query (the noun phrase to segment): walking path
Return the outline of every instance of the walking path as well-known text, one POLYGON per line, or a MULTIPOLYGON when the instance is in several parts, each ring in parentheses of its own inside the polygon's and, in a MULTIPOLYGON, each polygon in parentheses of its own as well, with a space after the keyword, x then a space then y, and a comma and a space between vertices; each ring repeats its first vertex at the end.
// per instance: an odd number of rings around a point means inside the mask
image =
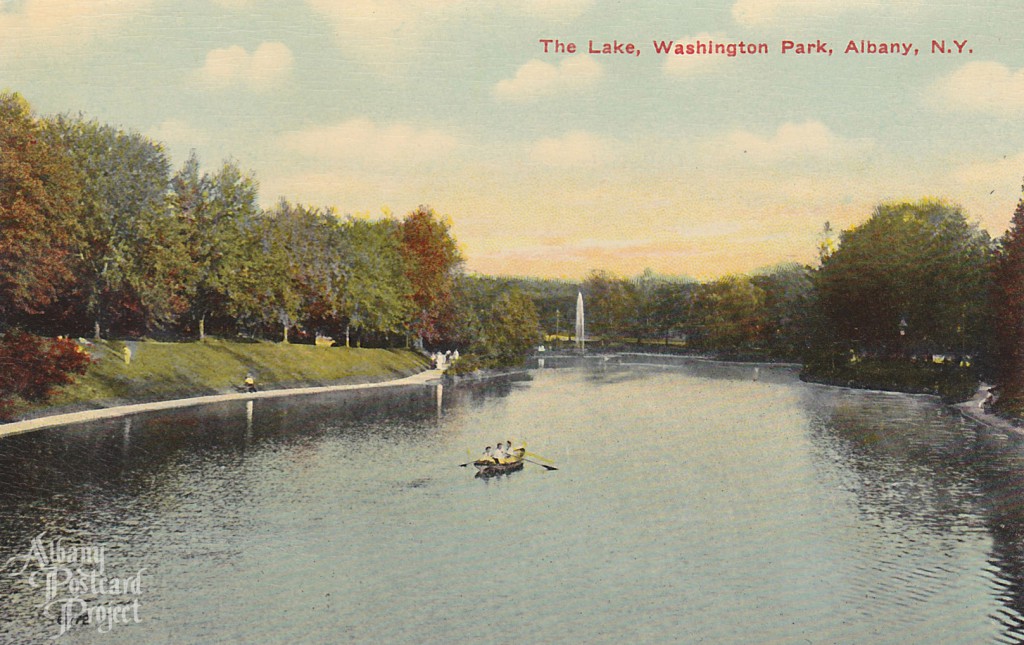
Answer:
POLYGON ((986 411, 983 402, 987 396, 990 386, 982 383, 972 399, 955 405, 954 407, 967 417, 973 420, 993 428, 1007 432, 1024 433, 1024 428, 1007 419, 986 411))
POLYGON ((309 387, 213 395, 119 406, 49 416, 4 424, 0 424, 0 437, 27 432, 50 427, 125 416, 145 412, 164 410, 230 401, 274 398, 305 394, 312 394, 350 390, 380 388, 424 384, 440 379, 443 372, 434 368, 404 378, 370 383, 309 387))

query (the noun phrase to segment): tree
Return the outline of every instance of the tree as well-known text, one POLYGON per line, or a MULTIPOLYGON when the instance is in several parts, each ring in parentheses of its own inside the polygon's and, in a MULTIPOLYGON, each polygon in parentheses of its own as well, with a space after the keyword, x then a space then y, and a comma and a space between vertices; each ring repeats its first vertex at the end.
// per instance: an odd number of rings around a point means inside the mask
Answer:
POLYGON ((263 246, 253 252, 262 254, 264 260, 270 262, 265 271, 266 283, 255 289, 264 295, 264 301, 268 309, 265 321, 281 325, 284 331, 283 339, 287 340, 289 327, 305 324, 318 328, 326 324, 336 324, 339 315, 344 268, 344 244, 339 223, 333 211, 291 204, 282 198, 275 208, 264 213, 259 219, 263 246))
POLYGON ((81 374, 85 372, 91 360, 73 341, 65 339, 45 340, 22 330, 10 329, 0 339, 0 420, 9 420, 17 399, 32 402, 44 401, 50 396, 56 386, 70 384, 73 380, 72 374, 81 374))
POLYGON ((642 274, 633 280, 631 285, 634 297, 634 312, 631 318, 630 324, 632 335, 636 337, 638 345, 644 337, 650 338, 656 331, 655 315, 657 290, 662 281, 655 276, 654 271, 647 267, 642 274))
POLYGON ((55 302, 73 283, 71 260, 82 247, 76 216, 80 194, 74 167, 63 148, 49 140, 41 123, 32 115, 29 105, 20 95, 3 92, 0 96, 0 330, 0 419, 8 419, 18 398, 31 401, 45 400, 55 386, 71 382, 72 374, 84 372, 90 360, 72 342, 64 340, 47 341, 16 327, 55 302))
POLYGON ((695 306, 706 344, 709 348, 734 351, 744 349, 751 349, 758 345, 763 338, 765 293, 747 276, 731 275, 700 285, 695 298, 695 306))
POLYGON ((298 285, 296 265, 298 261, 291 252, 287 238, 281 236, 277 221, 266 215, 231 222, 235 229, 231 234, 236 243, 225 248, 222 257, 218 259, 221 273, 210 282, 217 290, 211 290, 211 302, 217 309, 210 309, 207 313, 216 313, 223 321, 230 320, 237 330, 254 334, 261 330, 279 329, 282 342, 289 342, 289 331, 299 320, 302 310, 302 297, 298 285))
POLYGON ((838 249, 824 259, 815 281, 824 317, 832 332, 829 351, 844 353, 852 348, 889 356, 908 352, 974 354, 983 349, 987 314, 986 283, 991 244, 987 234, 967 221, 961 209, 942 201, 927 199, 916 202, 886 203, 877 207, 868 222, 842 233, 838 249))
POLYGON ((79 215, 84 237, 75 267, 83 315, 92 318, 95 336, 99 338, 102 326, 119 325, 123 331, 141 333, 173 321, 186 305, 186 286, 191 269, 183 252, 183 240, 169 204, 170 165, 162 146, 134 132, 125 132, 113 126, 62 115, 47 121, 46 135, 54 144, 63 146, 77 170, 82 190, 79 215))
POLYGON ((485 330, 485 341, 488 356, 495 366, 512 366, 521 363, 529 352, 535 347, 540 336, 540 325, 536 310, 531 299, 517 291, 503 293, 492 307, 485 330))
POLYGON ((751 277, 753 284, 764 292, 764 307, 763 318, 765 326, 763 338, 768 351, 775 357, 799 360, 807 350, 811 332, 811 313, 815 303, 813 276, 810 268, 796 264, 784 264, 769 269, 751 277))
POLYGON ((653 329, 667 346, 671 336, 689 328, 691 323, 690 316, 695 295, 698 285, 693 282, 673 280, 663 280, 656 285, 653 294, 653 303, 651 311, 653 329))
POLYGON ((21 322, 25 316, 41 312, 70 287, 73 279, 70 260, 81 247, 81 231, 76 218, 80 193, 74 168, 64 149, 46 138, 42 126, 34 117, 27 102, 18 94, 0 93, 0 326, 21 322))
POLYGON ((344 321, 346 346, 350 345, 351 328, 388 334, 397 331, 408 321, 413 310, 411 296, 414 289, 405 270, 399 227, 393 220, 386 219, 377 221, 348 217, 341 227, 345 254, 339 313, 344 321))
POLYGON ((172 179, 173 201, 175 211, 184 228, 187 254, 195 271, 190 288, 191 298, 190 317, 201 340, 205 337, 207 320, 211 317, 228 317, 231 311, 248 311, 253 297, 248 291, 255 276, 265 274, 267 268, 260 265, 259 246, 253 236, 256 229, 255 219, 261 211, 258 205, 258 184, 252 174, 243 172, 235 162, 226 160, 215 174, 201 173, 198 159, 194 152, 172 179))
POLYGON ((588 335, 592 334, 603 337, 623 336, 631 332, 636 310, 636 299, 635 292, 629 283, 603 270, 591 271, 582 286, 585 302, 585 309, 588 335))
POLYGON ((413 309, 411 331, 428 344, 442 344, 455 333, 453 290, 456 278, 462 272, 463 258, 451 233, 451 221, 438 218, 430 207, 420 206, 417 210, 409 213, 401 222, 401 246, 405 264, 405 274, 412 287, 411 298, 413 309))
POLYGON ((992 297, 998 363, 997 379, 1002 391, 998 400, 999 408, 1018 414, 1024 409, 1024 197, 1018 203, 1009 228, 1001 240, 995 258, 992 297))

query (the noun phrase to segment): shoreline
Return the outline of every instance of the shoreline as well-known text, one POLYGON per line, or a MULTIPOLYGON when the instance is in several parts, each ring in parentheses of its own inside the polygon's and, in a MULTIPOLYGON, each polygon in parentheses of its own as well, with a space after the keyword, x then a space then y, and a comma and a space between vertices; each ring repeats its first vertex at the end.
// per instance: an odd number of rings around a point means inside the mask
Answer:
POLYGON ((994 429, 1006 432, 1013 432, 1024 436, 1024 426, 1010 419, 985 411, 981 404, 987 396, 989 387, 987 384, 982 384, 970 400, 951 405, 965 417, 994 429))
POLYGON ((123 405, 58 414, 0 424, 0 438, 58 426, 115 418, 141 413, 197 406, 230 401, 264 399, 362 389, 368 389, 431 384, 435 381, 440 384, 444 372, 434 369, 428 369, 405 377, 385 381, 277 389, 254 392, 241 392, 200 396, 123 405))
MULTIPOLYGON (((455 377, 445 375, 443 370, 431 368, 403 377, 384 381, 317 386, 308 386, 251 392, 237 392, 119 405, 36 417, 0 424, 0 438, 58 426, 115 418, 141 413, 190 407, 231 401, 264 399, 353 390, 474 381, 501 376, 509 376, 509 372, 487 374, 482 376, 466 375, 455 377)), ((947 405, 969 419, 997 430, 1024 435, 1024 424, 984 411, 980 404, 988 393, 988 385, 982 384, 970 400, 947 405)), ((788 368, 800 367, 800 363, 750 363, 743 361, 732 361, 704 356, 686 356, 685 358, 706 362, 788 368)), ((826 383, 803 381, 809 384, 855 390, 924 396, 939 396, 931 393, 910 393, 891 390, 879 390, 826 383)), ((619 355, 656 356, 662 355, 636 352, 626 352, 619 355)))

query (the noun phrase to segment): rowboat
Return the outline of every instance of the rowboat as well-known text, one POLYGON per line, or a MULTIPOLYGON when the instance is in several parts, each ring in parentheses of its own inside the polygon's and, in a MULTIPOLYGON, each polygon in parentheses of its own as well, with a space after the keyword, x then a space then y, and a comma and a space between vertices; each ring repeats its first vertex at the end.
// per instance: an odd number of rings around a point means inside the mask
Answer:
POLYGON ((493 458, 488 458, 476 460, 474 464, 478 471, 478 476, 488 477, 503 474, 520 470, 524 467, 525 448, 520 447, 513 450, 511 456, 496 460, 493 458))

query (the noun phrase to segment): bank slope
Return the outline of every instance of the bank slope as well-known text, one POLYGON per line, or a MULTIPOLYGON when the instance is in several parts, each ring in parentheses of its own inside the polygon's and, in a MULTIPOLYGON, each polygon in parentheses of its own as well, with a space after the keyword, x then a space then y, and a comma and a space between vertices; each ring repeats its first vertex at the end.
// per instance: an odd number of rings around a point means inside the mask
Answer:
POLYGON ((175 343, 152 341, 101 341, 85 347, 95 361, 86 374, 76 379, 76 383, 62 389, 44 406, 23 406, 15 417, 22 419, 57 413, 179 398, 236 392, 241 386, 247 374, 252 374, 260 390, 358 383, 369 383, 398 378, 427 369, 427 359, 411 351, 401 350, 320 347, 266 342, 239 342, 208 339, 203 342, 175 343), (130 360, 125 360, 125 348, 130 350, 130 360))

